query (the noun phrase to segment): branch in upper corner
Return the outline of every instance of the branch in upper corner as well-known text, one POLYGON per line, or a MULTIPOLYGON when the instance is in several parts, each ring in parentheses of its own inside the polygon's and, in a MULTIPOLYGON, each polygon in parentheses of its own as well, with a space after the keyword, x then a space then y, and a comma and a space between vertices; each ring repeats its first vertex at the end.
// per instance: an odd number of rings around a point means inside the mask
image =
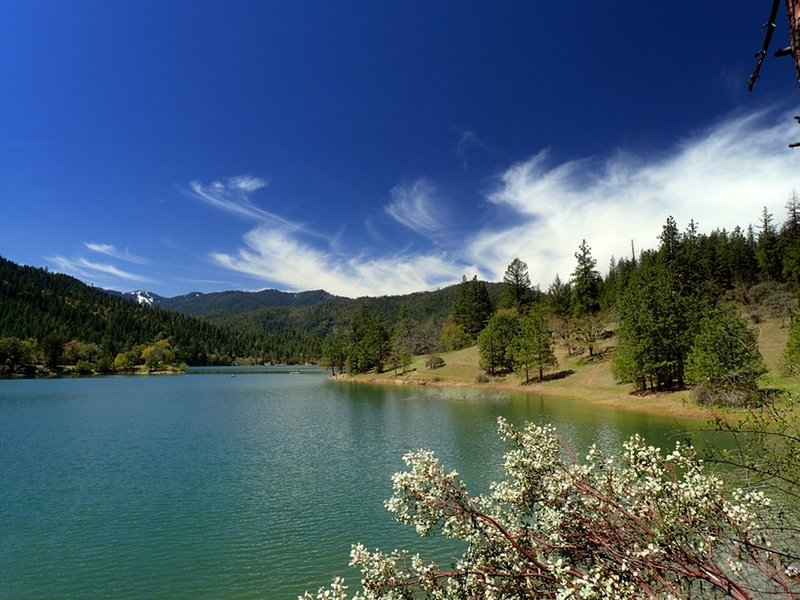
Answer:
POLYGON ((767 54, 776 25, 776 21, 780 0, 773 0, 770 13, 769 19, 762 27, 765 31, 764 41, 761 50, 754 55, 757 59, 757 63, 753 71, 750 76, 747 90, 752 91, 759 76, 762 65, 767 54))

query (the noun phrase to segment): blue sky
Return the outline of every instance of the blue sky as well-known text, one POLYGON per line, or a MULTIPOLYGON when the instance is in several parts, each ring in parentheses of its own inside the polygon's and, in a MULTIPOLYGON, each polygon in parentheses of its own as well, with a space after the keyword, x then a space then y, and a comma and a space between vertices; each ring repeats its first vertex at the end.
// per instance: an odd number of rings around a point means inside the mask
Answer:
MULTIPOLYGON (((0 254, 14 261, 72 274, 94 285, 121 290, 146 289, 165 295, 235 289, 325 290, 347 296, 395 294, 442 287, 474 275, 497 282, 515 256, 527 261, 533 281, 546 290, 556 273, 568 280, 579 244, 585 237, 603 271, 611 257, 654 246, 665 218, 672 214, 683 228, 693 218, 703 230, 756 223, 764 205, 782 221, 787 198, 800 187, 800 151, 786 149, 800 134, 792 119, 800 99, 790 59, 768 59, 754 93, 745 90, 770 2, 545 2, 203 1, 69 1, 10 0, 0 5, 0 254)), ((783 12, 775 49, 788 39, 783 12)))

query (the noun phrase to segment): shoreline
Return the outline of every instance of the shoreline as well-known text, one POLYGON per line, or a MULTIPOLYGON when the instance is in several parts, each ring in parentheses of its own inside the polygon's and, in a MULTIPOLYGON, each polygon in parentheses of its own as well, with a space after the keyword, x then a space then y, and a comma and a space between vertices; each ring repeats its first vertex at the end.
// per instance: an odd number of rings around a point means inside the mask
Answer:
MULTIPOLYGON (((516 394, 536 394, 553 398, 563 398, 585 403, 587 408, 600 407, 667 418, 676 418, 697 421, 713 421, 724 409, 717 407, 706 407, 698 405, 691 397, 691 389, 672 392, 661 392, 640 396, 627 391, 623 391, 624 385, 614 384, 619 390, 610 390, 603 386, 596 389, 556 385, 560 380, 539 382, 535 381, 523 386, 522 382, 498 381, 483 383, 433 378, 414 377, 415 372, 407 372, 403 374, 362 374, 356 375, 340 374, 327 377, 332 381, 362 384, 431 387, 484 390, 516 394)), ((728 408, 728 412, 736 412, 728 408)))

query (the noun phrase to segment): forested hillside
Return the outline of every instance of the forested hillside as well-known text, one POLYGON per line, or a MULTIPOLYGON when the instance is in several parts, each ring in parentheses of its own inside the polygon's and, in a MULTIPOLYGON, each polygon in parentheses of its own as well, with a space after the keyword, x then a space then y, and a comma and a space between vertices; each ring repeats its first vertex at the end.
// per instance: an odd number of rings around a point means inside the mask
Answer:
POLYGON ((450 313, 434 328, 403 309, 392 322, 373 307, 362 305, 346 328, 333 332, 325 342, 325 360, 332 368, 353 372, 404 370, 413 354, 449 351, 478 343, 481 367, 489 378, 516 372, 525 382, 557 370, 556 345, 569 355, 584 354, 591 360, 600 345, 605 355, 597 359, 611 360, 615 377, 641 393, 694 386, 702 401, 742 404, 759 400, 759 378, 766 371, 751 325, 767 317, 781 319, 790 329, 789 342, 780 364, 784 374, 800 373, 800 319, 793 318, 797 307, 796 295, 800 284, 800 198, 794 193, 788 202, 785 221, 781 224, 764 208, 757 226, 702 233, 692 220, 682 229, 671 216, 665 221, 656 247, 628 257, 611 260, 606 276, 601 276, 586 239, 575 252, 575 269, 564 282, 558 276, 545 292, 532 287, 527 263, 515 258, 508 266, 499 294, 490 295, 486 282, 465 280, 453 290, 450 313))
POLYGON ((298 308, 310 306, 329 301, 335 301, 336 297, 322 290, 293 293, 270 289, 255 292, 235 291, 227 291, 203 294, 199 293, 192 293, 169 298, 158 297, 157 305, 162 308, 179 312, 189 316, 203 316, 211 314, 231 312, 236 313, 249 312, 267 307, 278 308, 298 308))
POLYGON ((6 374, 22 371, 34 371, 38 365, 52 371, 63 364, 80 364, 88 371, 126 370, 149 360, 153 369, 172 364, 227 364, 235 360, 250 360, 262 362, 308 362, 319 356, 321 346, 319 340, 300 331, 276 333, 258 333, 236 330, 161 309, 141 306, 129 300, 86 285, 74 278, 40 269, 18 265, 0 257, 0 371, 6 374))
MULTIPOLYGON (((301 331, 323 338, 335 329, 348 325, 362 305, 379 315, 387 322, 394 322, 403 309, 410 317, 420 322, 431 321, 440 325, 450 312, 458 293, 458 285, 452 285, 439 290, 420 292, 399 296, 366 297, 355 299, 334 296, 322 290, 295 293, 267 290, 257 292, 231 291, 207 294, 193 293, 171 298, 157 298, 158 306, 190 316, 196 316, 213 323, 247 331, 276 333, 291 331, 301 331)), ((502 292, 502 283, 487 283, 487 288, 490 295, 496 300, 502 292)))
MULTIPOLYGON (((196 364, 243 362, 323 362, 334 369, 356 372, 404 369, 414 354, 432 354, 479 344, 481 366, 490 377, 515 372, 527 379, 557 369, 554 346, 592 357, 601 339, 614 338, 613 369, 620 382, 631 382, 638 391, 670 389, 703 382, 717 388, 736 387, 742 399, 750 396, 762 368, 755 353, 724 359, 701 354, 719 351, 699 346, 726 335, 749 340, 745 318, 755 322, 768 314, 792 323, 800 277, 800 199, 792 194, 782 226, 764 209, 757 226, 701 233, 693 221, 681 229, 671 216, 665 222, 656 248, 611 261, 606 276, 601 276, 586 239, 575 252, 575 270, 562 281, 558 275, 545 292, 531 286, 527 263, 514 258, 500 283, 488 283, 474 278, 439 290, 392 297, 341 298, 319 291, 295 294, 276 291, 194 294, 157 301, 176 310, 148 307, 88 286, 71 277, 0 260, 0 368, 6 374, 38 363, 49 367, 80 362, 89 370, 124 370, 149 360, 154 368, 166 362, 196 364), (721 380, 708 374, 715 369, 732 371, 721 380)), ((786 357, 786 370, 794 369, 792 361, 800 362, 800 331, 796 332, 797 358, 786 357)))

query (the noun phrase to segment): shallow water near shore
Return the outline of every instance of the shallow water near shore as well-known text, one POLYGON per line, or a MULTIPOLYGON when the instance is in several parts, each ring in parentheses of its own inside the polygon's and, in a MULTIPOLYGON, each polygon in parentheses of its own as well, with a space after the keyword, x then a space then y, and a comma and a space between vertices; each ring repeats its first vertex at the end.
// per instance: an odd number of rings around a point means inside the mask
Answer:
POLYGON ((442 560, 458 549, 446 541, 418 539, 412 530, 394 523, 382 503, 391 494, 391 473, 403 469, 402 454, 418 448, 431 448, 448 468, 456 468, 472 490, 482 491, 499 476, 503 446, 495 430, 498 415, 520 424, 527 420, 554 423, 579 456, 593 443, 613 453, 635 431, 662 448, 672 446, 683 424, 671 420, 586 406, 578 400, 547 398, 537 394, 491 394, 469 389, 380 386, 329 381, 321 369, 254 368, 197 369, 184 376, 0 381, 0 599, 59 598, 203 598, 212 599, 289 598, 328 583, 335 573, 357 582, 357 573, 347 567, 350 544, 359 541, 371 548, 408 547, 442 560))

